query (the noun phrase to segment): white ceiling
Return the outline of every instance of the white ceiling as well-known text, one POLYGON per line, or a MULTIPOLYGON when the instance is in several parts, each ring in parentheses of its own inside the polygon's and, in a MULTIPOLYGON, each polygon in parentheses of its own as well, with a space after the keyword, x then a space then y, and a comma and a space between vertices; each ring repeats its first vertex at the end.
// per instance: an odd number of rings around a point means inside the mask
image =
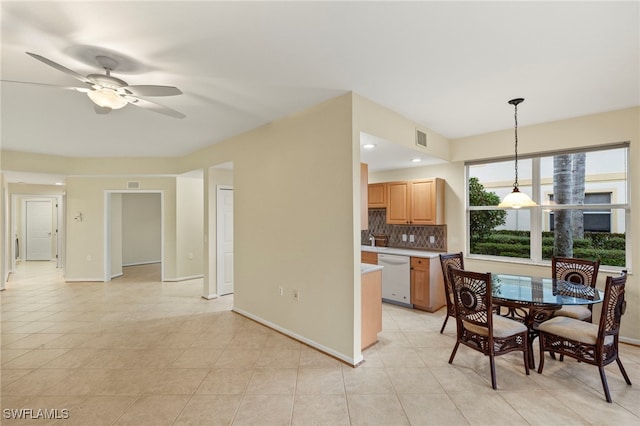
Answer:
POLYGON ((37 53, 84 75, 101 71, 91 59, 98 54, 116 55, 122 65, 112 73, 130 84, 153 84, 178 86, 185 94, 152 100, 187 114, 181 121, 130 105, 106 115, 96 115, 89 99, 82 93, 44 86, 2 82, 2 149, 69 156, 180 156, 351 90, 383 105, 450 139, 513 127, 513 109, 506 101, 517 96, 527 98, 519 108, 520 126, 640 105, 639 66, 639 2, 282 2, 161 2, 155 1, 81 2, 1 2, 1 79, 66 86, 83 86, 79 81, 26 55, 26 51, 37 53))

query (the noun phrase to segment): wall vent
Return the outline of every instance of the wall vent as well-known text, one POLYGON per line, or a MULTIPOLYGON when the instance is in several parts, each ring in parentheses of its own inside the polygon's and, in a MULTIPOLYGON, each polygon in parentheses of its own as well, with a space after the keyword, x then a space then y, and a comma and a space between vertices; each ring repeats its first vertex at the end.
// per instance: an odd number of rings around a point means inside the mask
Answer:
POLYGON ((128 181, 127 184, 127 189, 140 189, 140 182, 138 181, 128 181))
POLYGON ((424 132, 417 129, 416 130, 416 145, 425 148, 427 147, 427 134, 424 132))

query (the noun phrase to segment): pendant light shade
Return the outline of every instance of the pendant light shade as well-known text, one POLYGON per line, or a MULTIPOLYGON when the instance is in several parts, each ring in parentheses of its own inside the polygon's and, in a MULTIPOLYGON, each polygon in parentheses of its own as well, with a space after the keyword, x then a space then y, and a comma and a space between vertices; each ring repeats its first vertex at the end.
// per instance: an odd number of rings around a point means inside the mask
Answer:
POLYGON ((498 207, 519 209, 517 208, 536 206, 536 204, 527 194, 520 192, 518 181, 518 136, 517 129, 518 125, 517 118, 517 105, 524 101, 523 97, 509 100, 508 104, 514 105, 515 112, 514 116, 515 122, 515 179, 512 192, 505 197, 498 207))

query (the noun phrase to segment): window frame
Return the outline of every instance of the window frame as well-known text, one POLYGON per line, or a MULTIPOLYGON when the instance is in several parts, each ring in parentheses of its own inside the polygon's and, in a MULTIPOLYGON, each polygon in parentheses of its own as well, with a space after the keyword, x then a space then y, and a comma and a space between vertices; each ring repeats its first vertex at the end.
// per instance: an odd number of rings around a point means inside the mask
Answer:
POLYGON ((631 190, 631 182, 629 178, 630 162, 630 143, 628 142, 556 151, 548 151, 517 156, 519 160, 531 160, 531 181, 532 199, 536 202, 537 206, 521 208, 530 211, 530 255, 529 259, 512 257, 477 254, 471 253, 470 212, 486 210, 517 210, 512 208, 504 208, 496 206, 469 206, 469 189, 470 167, 475 165, 490 164, 513 160, 513 157, 503 157, 464 162, 465 184, 465 223, 466 227, 465 240, 465 256, 474 259, 524 264, 528 265, 545 266, 550 265, 551 261, 542 259, 542 246, 543 216, 544 210, 573 210, 577 208, 581 210, 600 210, 606 209, 612 212, 616 209, 624 211, 625 251, 625 267, 603 265, 603 270, 619 271, 626 270, 632 274, 632 265, 631 240, 632 230, 630 200, 631 190), (625 179, 625 203, 595 204, 584 204, 542 205, 541 164, 540 158, 558 155, 602 151, 616 149, 626 149, 624 169, 625 179))

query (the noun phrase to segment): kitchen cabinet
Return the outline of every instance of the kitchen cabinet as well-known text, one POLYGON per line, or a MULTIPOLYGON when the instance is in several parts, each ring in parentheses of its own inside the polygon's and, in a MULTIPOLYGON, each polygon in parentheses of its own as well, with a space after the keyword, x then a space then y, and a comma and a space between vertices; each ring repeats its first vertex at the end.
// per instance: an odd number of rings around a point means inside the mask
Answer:
POLYGON ((411 257, 410 281, 411 291, 411 302, 414 306, 414 308, 430 312, 434 312, 443 307, 445 303, 444 292, 444 284, 438 257, 430 258, 411 257))
POLYGON ((367 230, 369 226, 368 221, 368 165, 364 163, 361 163, 360 174, 360 187, 361 197, 360 201, 361 217, 361 230, 367 230))
POLYGON ((378 254, 374 252, 361 251, 361 263, 364 263, 376 265, 378 264, 378 254))
POLYGON ((387 204, 386 219, 388 224, 433 225, 439 225, 444 224, 444 180, 436 178, 391 182, 386 183, 387 204))
POLYGON ((368 208, 387 208, 387 191, 385 183, 378 183, 374 184, 368 184, 368 208))
POLYGON ((376 343, 378 333, 382 331, 382 273, 380 269, 375 271, 362 274, 361 283, 361 348, 364 349, 376 343))

